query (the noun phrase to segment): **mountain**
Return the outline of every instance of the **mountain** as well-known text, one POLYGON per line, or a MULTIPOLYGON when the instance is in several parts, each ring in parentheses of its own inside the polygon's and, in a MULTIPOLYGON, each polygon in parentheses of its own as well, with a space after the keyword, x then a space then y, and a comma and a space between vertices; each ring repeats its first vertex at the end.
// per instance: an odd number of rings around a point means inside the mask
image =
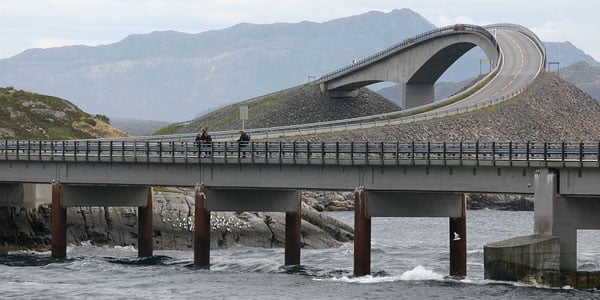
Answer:
MULTIPOLYGON (((586 62, 592 65, 600 66, 600 63, 596 61, 590 56, 569 42, 544 42, 547 54, 547 62, 559 62, 558 67, 566 67, 575 63, 582 61, 586 62)), ((556 70, 557 66, 549 65, 551 66, 547 66, 552 70, 556 70)))
POLYGON ((125 133, 109 125, 105 116, 99 115, 93 116, 81 110, 73 104, 63 99, 29 92, 8 87, 9 88, 0 88, 0 139, 39 139, 43 140, 54 139, 69 139, 125 136, 125 133))
MULTIPOLYGON (((409 9, 400 9, 386 13, 374 11, 363 14, 321 23, 310 22, 266 24, 262 25, 243 23, 224 29, 192 34, 170 31, 131 35, 116 43, 94 47, 84 46, 73 46, 45 49, 30 49, 10 58, 0 60, 0 86, 10 86, 68 99, 86 111, 115 118, 169 121, 186 121, 223 106, 302 84, 310 80, 349 64, 353 58, 363 58, 412 36, 434 28, 433 24, 409 9)), ((480 71, 479 59, 485 58, 480 49, 474 49, 465 55, 439 79, 444 82, 455 82, 479 76, 480 71)), ((554 43, 548 53, 549 59, 561 61, 560 67, 566 67, 569 62, 566 57, 586 55, 569 43, 554 43)))
POLYGON ((265 25, 241 24, 225 29, 192 34, 171 31, 132 35, 117 43, 95 47, 74 46, 46 49, 31 49, 11 58, 0 60, 0 86, 11 86, 69 99, 87 111, 115 117, 176 121, 189 120, 204 111, 304 83, 311 76, 318 76, 348 64, 354 58, 364 57, 418 33, 432 29, 434 25, 407 8, 386 13, 375 11, 352 17, 337 19, 322 23, 304 22, 293 24, 282 23, 265 25))
POLYGON ((592 65, 585 61, 581 61, 564 68, 560 68, 559 75, 579 88, 587 93, 591 96, 596 100, 600 102, 600 65, 592 65))

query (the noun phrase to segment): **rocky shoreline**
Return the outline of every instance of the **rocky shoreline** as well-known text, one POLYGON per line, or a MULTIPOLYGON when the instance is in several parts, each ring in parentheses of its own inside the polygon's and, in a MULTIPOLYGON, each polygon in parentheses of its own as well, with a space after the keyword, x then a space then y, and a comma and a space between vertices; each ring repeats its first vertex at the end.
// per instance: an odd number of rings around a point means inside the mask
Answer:
MULTIPOLYGON (((72 207, 67 209, 67 242, 73 245, 88 241, 97 246, 136 246, 138 234, 137 229, 137 207, 72 207)), ((242 245, 252 247, 283 247, 285 239, 285 214, 278 212, 244 212, 240 213, 230 212, 211 212, 211 249, 226 248, 235 245, 242 245)), ((193 222, 194 202, 193 189, 178 189, 158 189, 153 196, 153 225, 154 249, 187 250, 193 247, 193 222)), ((49 205, 43 205, 38 208, 0 207, 0 224, 4 224, 0 229, 0 253, 15 249, 31 249, 48 250, 51 242, 50 211, 49 205)), ((339 246, 354 239, 352 227, 322 213, 303 203, 302 208, 302 247, 306 249, 321 249, 339 246)))
MULTIPOLYGON (((533 211, 533 196, 529 195, 501 194, 466 194, 467 210, 479 210, 484 209, 510 211, 533 211)), ((323 191, 319 192, 311 191, 303 191, 303 197, 306 203, 316 210, 321 211, 354 211, 354 197, 352 192, 341 192, 323 191)))

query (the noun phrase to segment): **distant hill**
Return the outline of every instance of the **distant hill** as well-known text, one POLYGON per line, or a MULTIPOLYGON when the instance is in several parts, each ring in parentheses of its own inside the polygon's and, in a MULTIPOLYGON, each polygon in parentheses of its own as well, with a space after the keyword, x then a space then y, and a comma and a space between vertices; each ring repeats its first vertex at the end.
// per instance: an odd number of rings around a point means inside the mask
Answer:
MULTIPOLYGON (((600 63, 596 61, 590 56, 569 42, 544 42, 545 47, 547 52, 547 62, 558 62, 560 67, 566 67, 575 63, 582 61, 586 62, 592 65, 600 66, 600 63)), ((555 70, 557 66, 550 65, 551 70, 555 70)))
MULTIPOLYGON (((434 24, 407 8, 384 13, 375 11, 321 23, 309 22, 258 25, 245 23, 222 29, 193 34, 170 31, 131 35, 116 43, 94 47, 74 46, 45 49, 30 49, 8 59, 0 60, 0 86, 8 86, 69 99, 88 113, 108 115, 111 119, 122 118, 146 120, 177 121, 189 120, 220 107, 302 84, 309 80, 349 64, 353 58, 363 58, 412 36, 434 28, 434 24)), ((479 76, 479 59, 485 58, 481 50, 476 48, 466 54, 440 78, 440 82, 456 82, 479 76)), ((581 60, 594 61, 570 43, 547 43, 549 61, 560 60, 560 66, 564 67, 581 60)))
POLYGON ((170 124, 169 122, 162 121, 142 120, 138 119, 116 118, 111 118, 110 121, 111 125, 123 131, 132 136, 147 136, 151 135, 155 132, 161 128, 166 126, 170 124))
POLYGON ((59 98, 32 93, 8 87, 9 88, 0 88, 0 139, 68 139, 125 136, 124 132, 112 127, 105 122, 105 116, 93 116, 84 112, 70 102, 59 98))

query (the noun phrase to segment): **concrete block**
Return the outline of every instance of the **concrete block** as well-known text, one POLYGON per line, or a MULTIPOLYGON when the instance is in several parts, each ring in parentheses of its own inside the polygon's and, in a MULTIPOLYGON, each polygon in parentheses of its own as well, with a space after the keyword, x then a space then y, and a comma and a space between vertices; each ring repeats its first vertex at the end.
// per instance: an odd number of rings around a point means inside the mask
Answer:
POLYGON ((556 273, 560 271, 560 242, 558 237, 545 235, 528 235, 509 239, 484 245, 484 278, 494 280, 536 282, 540 283, 546 281, 545 277, 547 273, 556 273))

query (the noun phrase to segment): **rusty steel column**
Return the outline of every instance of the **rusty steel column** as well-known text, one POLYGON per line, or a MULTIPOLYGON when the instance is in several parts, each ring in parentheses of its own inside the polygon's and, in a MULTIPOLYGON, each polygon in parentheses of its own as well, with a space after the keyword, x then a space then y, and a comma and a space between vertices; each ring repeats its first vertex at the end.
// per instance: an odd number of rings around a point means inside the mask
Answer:
POLYGON ((52 196, 51 219, 51 238, 52 242, 51 249, 51 257, 57 259, 66 259, 66 250, 67 246, 66 242, 67 228, 67 212, 66 207, 63 206, 62 191, 61 184, 55 181, 52 185, 52 196))
POLYGON ((290 212, 286 212, 285 229, 285 265, 300 265, 301 251, 301 204, 299 201, 296 211, 290 212))
POLYGON ((203 186, 196 186, 195 193, 195 214, 194 237, 194 268, 210 269, 210 213, 206 207, 206 187, 202 185, 203 186))
POLYGON ((147 202, 145 207, 138 207, 138 257, 151 257, 153 254, 153 220, 152 215, 153 211, 152 198, 152 187, 148 187, 148 191, 147 202))
POLYGON ((354 248, 354 276, 362 276, 370 274, 371 246, 371 218, 368 213, 367 208, 367 199, 364 190, 360 189, 361 190, 355 190, 354 195, 355 205, 354 248))
POLYGON ((450 276, 466 277, 467 273, 467 243, 466 220, 466 195, 463 193, 461 202, 462 208, 460 217, 451 217, 449 221, 450 266, 450 276))

